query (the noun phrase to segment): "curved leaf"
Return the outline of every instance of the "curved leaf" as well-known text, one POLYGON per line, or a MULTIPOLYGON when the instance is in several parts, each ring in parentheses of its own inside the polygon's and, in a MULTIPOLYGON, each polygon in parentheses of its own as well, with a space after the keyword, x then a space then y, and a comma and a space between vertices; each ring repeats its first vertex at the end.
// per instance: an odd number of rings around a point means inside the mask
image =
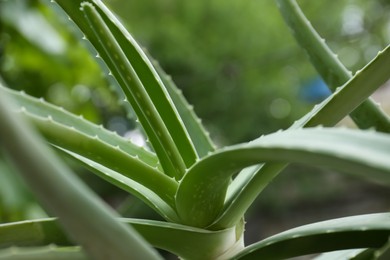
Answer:
MULTIPOLYGON (((381 54, 376 57, 348 82, 329 97, 318 105, 311 111, 291 126, 290 129, 295 129, 303 127, 311 127, 319 125, 326 125, 331 126, 335 124, 350 113, 353 109, 366 99, 375 89, 380 87, 390 76, 390 72, 386 75, 381 68, 386 67, 390 60, 390 47, 387 47, 381 54)), ((218 221, 217 226, 226 227, 233 225, 239 221, 258 195, 268 183, 284 169, 288 165, 281 163, 277 164, 273 163, 269 163, 255 167, 250 170, 246 170, 238 175, 231 185, 233 188, 229 190, 227 201, 223 213, 218 221)))
POLYGON ((0 248, 12 247, 13 246, 21 247, 43 245, 55 244, 60 246, 64 246, 73 245, 73 242, 62 232, 58 222, 53 218, 46 218, 48 219, 30 220, 22 221, 18 222, 4 223, 0 224, 0 248))
POLYGON ((9 260, 54 260, 52 259, 61 260, 70 260, 68 259, 77 260, 86 260, 88 259, 85 253, 80 247, 58 247, 54 245, 48 245, 50 246, 38 247, 29 247, 23 248, 13 247, 6 249, 0 249, 0 259, 9 260))
MULTIPOLYGON (((390 77, 390 69, 388 65, 390 61, 390 44, 383 51, 379 52, 377 56, 361 70, 358 72, 344 85, 336 90, 333 95, 332 95, 318 105, 313 108, 314 109, 294 124, 293 127, 307 127, 319 125, 330 126, 334 125, 347 115, 368 98, 373 92, 384 84, 390 77)), ((376 128, 380 126, 381 120, 375 119, 375 124, 369 126, 376 128)), ((362 119, 367 119, 372 116, 368 113, 362 113, 362 119)))
POLYGON ((58 215, 62 224, 70 235, 81 244, 88 254, 96 259, 105 259, 109 258, 122 259, 127 259, 128 255, 134 255, 142 259, 161 259, 158 255, 131 227, 118 223, 115 219, 116 213, 111 210, 66 167, 43 142, 29 126, 11 110, 7 94, 0 89, 0 121, 2 126, 0 130, 0 139, 1 147, 17 167, 23 178, 45 208, 53 214, 58 215))
POLYGON ((211 228, 223 228, 235 225, 244 215, 247 210, 252 204, 256 198, 288 164, 282 163, 269 162, 267 163, 250 167, 243 170, 239 173, 230 185, 228 189, 222 213, 212 225, 211 228))
MULTIPOLYGON (((114 76, 123 80, 122 88, 138 117, 139 121, 143 127, 158 156, 166 174, 178 178, 185 170, 185 164, 175 144, 173 139, 168 130, 161 116, 160 112, 152 100, 143 82, 141 81, 139 72, 134 69, 134 65, 129 62, 111 31, 105 23, 93 4, 88 2, 82 2, 81 9, 94 34, 98 41, 90 41, 98 50, 100 56, 107 62, 105 58, 106 56, 113 65, 111 69, 114 76)), ((163 95, 160 99, 164 100, 163 95)))
POLYGON ((328 129, 317 128, 315 129, 307 129, 289 130, 268 135, 246 144, 242 144, 224 148, 202 159, 190 169, 179 185, 176 197, 176 205, 179 216, 185 224, 203 227, 210 225, 221 212, 225 198, 226 187, 232 175, 245 167, 263 162, 295 162, 324 167, 361 176, 390 184, 390 135, 345 129, 328 129))
POLYGON ((337 251, 324 253, 313 259, 314 260, 373 260, 373 255, 375 251, 376 250, 370 249, 348 249, 346 250, 339 250, 337 251))
POLYGON ((123 50, 128 60, 132 62, 135 70, 143 83, 148 94, 160 115, 179 151, 181 156, 188 168, 190 166, 196 161, 197 157, 189 135, 166 89, 146 54, 125 28, 119 21, 100 0, 95 0, 95 2, 100 14, 123 50))
POLYGON ((320 222, 295 228, 281 233, 249 246, 233 258, 242 260, 247 259, 283 259, 310 254, 347 249, 360 248, 380 248, 388 241, 390 234, 390 213, 373 214, 348 217, 320 222))
POLYGON ((104 5, 101 1, 69 1, 58 0, 57 2, 67 13, 87 37, 97 50, 122 88, 131 104, 147 134, 167 174, 179 177, 184 173, 185 166, 189 167, 196 159, 196 153, 188 134, 161 80, 148 59, 136 42, 109 10, 104 5), (79 9, 82 2, 88 10, 80 13, 79 9))
POLYGON ((155 168, 158 167, 158 159, 155 154, 144 149, 132 143, 128 140, 104 128, 103 126, 94 124, 84 119, 80 116, 77 116, 60 107, 51 104, 42 99, 39 99, 28 95, 23 92, 19 92, 0 85, 0 88, 11 96, 15 103, 16 110, 23 110, 28 111, 28 115, 30 114, 40 118, 50 118, 57 123, 66 127, 74 128, 85 135, 93 137, 96 136, 102 141, 114 147, 118 146, 122 150, 132 156, 138 156, 139 160, 150 166, 155 168))
POLYGON ((141 162, 137 156, 131 156, 121 150, 118 146, 114 147, 100 140, 98 136, 87 136, 71 127, 65 127, 49 118, 39 118, 29 114, 26 110, 21 112, 28 116, 52 144, 94 161, 123 175, 147 187, 156 193, 168 203, 172 204, 177 185, 175 181, 154 168, 141 162))
MULTIPOLYGON (((17 107, 16 111, 23 114, 38 127, 40 131, 51 144, 59 147, 69 152, 74 157, 81 156, 123 175, 123 177, 117 176, 117 178, 126 179, 131 179, 138 182, 160 196, 165 201, 173 207, 173 198, 176 191, 177 183, 173 180, 160 172, 157 165, 157 159, 153 153, 149 152, 142 148, 135 145, 119 136, 70 113, 41 100, 1 87, 4 90, 11 94, 12 98, 16 98, 17 107)), ((105 179, 109 179, 112 184, 120 184, 113 175, 105 174, 105 179)))
MULTIPOLYGON (((129 224, 151 244, 155 247, 166 250, 187 259, 214 259, 228 250, 234 245, 239 238, 236 237, 235 228, 218 231, 212 231, 171 223, 147 220, 127 219, 118 219, 123 223, 129 224)), ((0 231, 2 235, 0 238, 0 248, 11 245, 18 246, 42 246, 54 243, 60 246, 72 246, 72 242, 63 237, 63 232, 59 226, 57 220, 53 218, 24 221, 0 225, 0 231)))
POLYGON ((241 237, 236 236, 235 227, 218 231, 211 231, 177 224, 165 222, 142 220, 138 220, 124 219, 125 222, 130 224, 150 243, 154 246, 171 252, 185 259, 215 259, 230 249, 241 237))
MULTIPOLYGON (((390 73, 387 65, 390 61, 390 47, 388 47, 376 57, 340 89, 339 89, 331 96, 318 105, 301 119, 297 121, 291 128, 309 127, 319 125, 333 125, 343 118, 366 99, 372 92, 388 80, 390 73)), ((265 186, 287 166, 286 164, 276 164, 275 163, 256 166, 251 169, 247 169, 238 175, 231 185, 229 189, 224 211, 216 225, 224 227, 234 225, 242 216, 265 186)), ((383 114, 373 121, 374 117, 367 113, 360 112, 361 121, 371 122, 370 125, 383 130, 388 121, 388 117, 383 114)), ((331 56, 330 50, 326 50, 318 53, 325 54, 321 59, 323 64, 336 63, 340 63, 331 56)), ((287 1, 280 1, 282 5, 288 5, 287 1)), ((349 76, 344 78, 341 82, 348 80, 349 76)), ((341 63, 333 67, 341 66, 341 63)), ((292 30, 299 30, 299 28, 295 28, 292 30)), ((318 48, 321 48, 328 46, 325 45, 318 48)), ((318 41, 318 38, 311 41, 318 41)), ((313 37, 313 34, 307 37, 313 37)), ((290 16, 295 14, 287 14, 290 16)), ((363 102, 362 106, 366 106, 363 102)))
MULTIPOLYGON (((337 57, 326 44, 325 42, 315 30, 302 12, 295 0, 277 0, 279 8, 286 22, 292 31, 297 41, 310 57, 312 63, 325 81, 334 92, 338 87, 344 84, 352 77, 352 73, 347 70, 337 57)), ((390 119, 375 101, 369 98, 349 114, 359 128, 367 128, 374 127, 379 131, 390 133, 390 119)), ((381 73, 387 75, 390 73, 389 67, 384 64, 375 68, 377 74, 381 73)), ((368 90, 371 85, 376 85, 368 81, 363 83, 368 90)))
MULTIPOLYGON (((75 153, 59 148, 62 151, 74 159, 78 160, 80 163, 90 170, 103 179, 124 190, 143 201, 147 205, 154 210, 161 216, 165 219, 169 221, 178 222, 178 217, 173 206, 174 201, 172 196, 166 197, 167 194, 163 194, 159 193, 163 198, 151 190, 137 182, 123 175, 94 161, 88 159, 75 153)), ((159 191, 165 190, 164 188, 159 191)))

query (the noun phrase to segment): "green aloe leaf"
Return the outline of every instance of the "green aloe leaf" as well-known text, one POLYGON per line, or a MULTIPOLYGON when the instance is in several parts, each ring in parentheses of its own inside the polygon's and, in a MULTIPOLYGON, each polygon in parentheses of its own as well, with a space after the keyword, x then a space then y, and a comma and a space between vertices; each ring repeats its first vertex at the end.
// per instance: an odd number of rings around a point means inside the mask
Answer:
MULTIPOLYGON (((136 71, 133 66, 128 60, 114 36, 92 3, 82 2, 82 10, 95 36, 98 40, 97 42, 91 41, 92 44, 100 47, 99 55, 103 57, 103 60, 106 55, 114 66, 111 70, 113 74, 116 78, 120 77, 124 84, 120 84, 125 93, 127 98, 132 106, 151 143, 155 150, 166 173, 177 178, 185 171, 185 164, 161 116, 159 111, 155 106, 144 84, 140 78, 139 71, 136 71)), ((162 99, 166 96, 164 92, 162 99)))
POLYGON ((283 259, 310 254, 347 249, 360 248, 380 248, 387 242, 390 235, 390 213, 378 213, 376 214, 363 215, 330 220, 316 223, 292 229, 281 233, 249 246, 232 259, 248 259, 283 259))
POLYGON ((9 96, 0 88, 0 122, 2 126, 0 130, 0 139, 1 147, 9 158, 13 161, 23 178, 45 208, 53 214, 59 216, 60 221, 72 238, 82 245, 88 254, 96 259, 127 259, 129 255, 136 256, 140 259, 160 259, 157 253, 130 227, 116 221, 117 215, 81 182, 54 154, 39 137, 19 116, 12 112, 11 106, 8 102, 9 96))
MULTIPOLYGON (((390 70, 388 65, 390 61, 390 44, 384 50, 380 51, 376 57, 366 65, 363 69, 358 72, 344 85, 336 90, 333 95, 329 97, 318 105, 301 119, 295 123, 293 127, 307 127, 319 125, 330 126, 334 125, 351 112, 356 107, 369 97, 373 92, 384 84, 390 78, 390 70)), ((365 114, 365 117, 370 117, 370 114, 365 114)), ((377 127, 377 125, 372 125, 373 129, 377 127)))
POLYGON ((211 231, 203 229, 171 223, 145 220, 141 220, 123 219, 124 222, 132 225, 151 245, 171 252, 185 259, 215 259, 226 252, 237 243, 243 242, 236 235, 235 228, 231 228, 217 231, 211 231))
POLYGON ((23 248, 13 247, 5 249, 0 249, 0 259, 9 260, 54 260, 52 259, 61 260, 70 260, 68 259, 77 260, 86 260, 88 259, 84 251, 79 247, 74 246, 72 247, 60 247, 53 245, 38 247, 29 247, 23 248))
POLYGON ((33 118, 30 114, 29 118, 33 120, 34 124, 43 132, 46 138, 50 140, 52 144, 73 152, 105 166, 145 186, 152 190, 160 196, 167 202, 172 201, 177 185, 175 181, 154 168, 142 163, 137 156, 130 156, 119 148, 110 146, 106 143, 100 141, 98 137, 87 136, 79 132, 72 128, 65 128, 50 119, 33 118))
MULTIPOLYGON (((357 74, 361 79, 356 79, 356 74, 342 89, 338 89, 338 92, 344 92, 343 96, 347 98, 343 100, 341 96, 336 97, 335 94, 324 101, 305 116, 294 124, 291 128, 307 127, 321 124, 332 125, 336 123, 349 113, 360 104, 365 106, 362 102, 377 88, 381 86, 389 77, 388 66, 390 59, 390 55, 389 46, 371 62, 361 71, 357 74), (353 102, 350 97, 356 98, 353 102), (363 95, 364 90, 369 90, 363 95), (357 95, 362 95, 357 98, 357 95)), ((264 164, 246 169, 239 174, 230 186, 227 195, 224 211, 219 220, 216 226, 230 226, 237 222, 243 215, 258 195, 271 181, 280 172, 286 167, 286 164, 280 163, 264 164)), ((345 70, 341 64, 324 44, 317 45, 320 38, 314 34, 307 37, 314 37, 314 46, 326 49, 324 51, 320 51, 322 63, 318 61, 317 65, 336 63, 330 68, 337 68, 345 70)), ((369 112, 365 113, 359 112, 363 122, 365 120, 378 129, 384 129, 380 124, 386 125, 387 115, 379 115, 379 121, 373 122, 369 112)), ((340 82, 335 85, 332 83, 329 85, 336 86, 348 80, 350 76, 348 73, 340 82)), ((333 76, 322 76, 329 82, 333 76)), ((287 1, 280 1, 280 5, 288 5, 287 1)), ((294 31, 300 28, 293 28, 294 31)), ((303 33, 302 38, 306 37, 303 33)), ((301 29, 298 33, 302 33, 301 29)), ((315 59, 313 55, 311 59, 315 59)), ((345 72, 341 71, 341 74, 345 72)))
POLYGON ((95 47, 124 91, 155 150, 165 171, 169 175, 179 178, 184 174, 185 168, 190 166, 197 158, 195 150, 187 132, 167 92, 154 68, 140 47, 114 16, 104 5, 101 1, 82 1, 66 1, 61 0, 56 1, 69 15, 95 47), (83 13, 79 11, 81 2, 84 2, 83 13))
POLYGON ((11 96, 15 102, 15 106, 17 111, 23 110, 36 117, 44 119, 50 118, 57 123, 62 125, 65 127, 70 127, 75 129, 85 135, 93 137, 97 136, 103 142, 115 147, 118 146, 125 152, 131 156, 138 156, 139 160, 152 167, 160 167, 158 164, 158 159, 155 154, 146 150, 142 147, 135 145, 130 141, 112 132, 107 130, 101 125, 94 124, 86 120, 81 116, 77 116, 60 107, 51 104, 42 99, 39 99, 28 95, 23 92, 16 91, 5 87, 0 84, 0 88, 11 96))
POLYGON ((178 221, 178 217, 174 209, 174 201, 172 196, 165 196, 168 194, 159 193, 157 194, 151 190, 139 183, 127 177, 122 174, 104 166, 94 161, 77 154, 58 147, 58 149, 62 151, 73 159, 77 160, 79 163, 103 179, 122 189, 143 201, 147 205, 154 210, 161 216, 165 219, 169 221, 176 222, 178 221))
MULTIPOLYGON (((171 223, 157 221, 133 219, 119 219, 120 222, 130 225, 152 245, 155 247, 166 250, 187 259, 211 259, 226 252, 230 247, 236 243, 238 239, 236 236, 234 228, 218 231, 212 231, 171 223)), ((0 225, 0 231, 2 235, 0 238, 0 248, 11 245, 20 247, 31 246, 45 246, 54 243, 60 246, 73 246, 72 242, 65 238, 57 220, 53 218, 24 221, 0 225)))
MULTIPOLYGON (((334 92, 338 86, 342 85, 352 77, 352 73, 348 71, 320 36, 315 30, 302 12, 295 0, 277 0, 279 8, 286 22, 292 31, 297 41, 310 57, 312 63, 325 81, 334 92)), ((372 99, 368 98, 349 115, 360 128, 367 128, 374 127, 377 131, 390 132, 390 119, 376 103, 372 99)), ((376 69, 385 73, 390 74, 389 66, 376 67, 376 69)), ((372 82, 364 82, 369 89, 372 82)))
MULTIPOLYGON (((382 68, 387 66, 390 62, 390 45, 379 54, 357 74, 328 98, 315 107, 308 113, 290 127, 290 129, 295 129, 303 127, 311 127, 319 125, 324 125, 331 126, 335 124, 350 113, 356 107, 360 104, 373 92, 389 79, 390 74, 383 71, 382 68)), ((258 195, 287 165, 283 163, 262 164, 250 169, 246 169, 236 177, 228 191, 224 211, 217 224, 224 227, 231 226, 240 220, 246 211, 258 195)))
MULTIPOLYGON (((24 115, 34 124, 51 144, 62 148, 80 161, 80 157, 91 160, 90 164, 95 163, 110 169, 117 174, 110 174, 98 175, 123 188, 122 182, 127 179, 126 184, 134 183, 133 187, 141 185, 157 194, 163 200, 173 207, 173 200, 177 187, 177 183, 159 171, 157 158, 153 153, 149 152, 112 132, 108 131, 102 127, 91 123, 64 110, 50 104, 42 100, 31 97, 22 93, 10 90, 0 86, 0 88, 10 94, 11 97, 15 99, 17 105, 15 110, 24 115)), ((128 186, 127 192, 137 190, 128 186)))
POLYGON ((17 222, 5 223, 0 224, 0 248, 3 248, 15 246, 21 247, 30 246, 45 245, 54 244, 61 246, 66 246, 73 245, 73 242, 62 232, 60 227, 58 221, 54 221, 54 218, 46 218, 48 219, 33 220, 29 220, 17 222))
POLYGON ((264 162, 294 162, 307 164, 319 167, 324 167, 364 177, 378 182, 390 184, 390 135, 384 134, 344 129, 309 128, 305 129, 289 130, 268 135, 246 144, 241 144, 221 149, 199 161, 187 173, 179 185, 176 197, 176 205, 179 216, 185 224, 202 227, 212 224, 221 212, 224 204, 226 187, 233 174, 248 166, 264 162))

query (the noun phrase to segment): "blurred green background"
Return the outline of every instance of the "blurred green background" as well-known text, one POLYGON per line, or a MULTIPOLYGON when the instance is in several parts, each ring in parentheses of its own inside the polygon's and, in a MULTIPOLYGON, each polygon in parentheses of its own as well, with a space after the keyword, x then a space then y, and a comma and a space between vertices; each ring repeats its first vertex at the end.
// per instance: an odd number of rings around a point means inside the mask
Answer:
MULTIPOLYGON (((170 0, 150 0, 140 1, 106 0, 133 35, 161 65, 181 89, 219 146, 246 141, 288 126, 328 95, 328 91, 302 51, 295 42, 278 11, 275 2, 270 0, 202 0, 192 1, 170 0)), ((0 0, 0 75, 6 85, 52 102, 123 135, 135 127, 127 118, 129 112, 122 109, 114 87, 115 82, 102 71, 94 56, 95 52, 66 18, 49 7, 49 1, 27 0, 0 0)), ((332 217, 390 210, 390 192, 384 187, 341 176, 336 173, 296 165, 292 165, 265 191, 248 215, 248 222, 255 225, 247 227, 248 241, 297 225, 332 217)), ((347 67, 354 72, 362 67, 390 42, 390 0, 356 0, 322 1, 300 0, 299 4, 312 23, 347 67)), ((0 221, 5 222, 44 215, 10 168, 0 161, 0 221)), ((131 199, 125 199, 124 193, 101 181, 84 170, 74 167, 80 174, 107 202, 131 215, 151 216, 131 199)))

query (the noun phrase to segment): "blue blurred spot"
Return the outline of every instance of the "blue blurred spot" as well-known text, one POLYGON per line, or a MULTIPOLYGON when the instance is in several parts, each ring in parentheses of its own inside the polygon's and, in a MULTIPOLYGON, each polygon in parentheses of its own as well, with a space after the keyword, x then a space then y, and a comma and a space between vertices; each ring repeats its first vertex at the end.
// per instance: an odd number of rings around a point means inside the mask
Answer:
POLYGON ((328 97, 331 93, 331 92, 323 80, 319 77, 318 77, 302 86, 299 94, 301 99, 308 102, 313 102, 315 103, 323 100, 328 97))

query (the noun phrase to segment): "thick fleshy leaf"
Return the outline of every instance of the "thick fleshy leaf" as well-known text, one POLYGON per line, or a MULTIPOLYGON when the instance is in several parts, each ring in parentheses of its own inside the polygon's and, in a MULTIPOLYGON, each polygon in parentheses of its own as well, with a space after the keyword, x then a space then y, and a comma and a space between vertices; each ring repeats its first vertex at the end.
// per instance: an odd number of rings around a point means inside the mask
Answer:
MULTIPOLYGON (((185 164, 180 155, 179 151, 175 145, 173 140, 159 112, 153 102, 146 88, 140 78, 139 72, 135 71, 133 65, 128 61, 126 57, 114 36, 98 12, 93 4, 85 2, 81 3, 81 9, 95 36, 99 40, 96 42, 90 41, 95 46, 99 45, 100 49, 99 54, 104 59, 106 55, 114 66, 111 70, 113 74, 117 79, 119 76, 125 85, 121 85, 126 96, 133 108, 151 143, 154 148, 164 170, 169 175, 178 177, 185 171, 185 164)), ((162 99, 165 99, 163 94, 162 99)))
MULTIPOLYGON (((315 107, 307 114, 291 126, 290 129, 295 129, 303 127, 311 127, 319 125, 324 125, 331 126, 335 124, 350 113, 353 109, 366 99, 375 89, 380 87, 383 83, 389 79, 390 73, 384 74, 383 67, 387 68, 390 61, 390 47, 387 47, 357 74, 341 88, 325 100, 315 107)), ((271 181, 276 176, 288 165, 283 163, 273 164, 268 163, 264 165, 259 165, 243 172, 238 175, 231 185, 223 212, 218 221, 218 226, 226 227, 230 226, 239 221, 258 195, 271 181)))
MULTIPOLYGON (((335 125, 337 123, 368 98, 373 92, 384 84, 390 77, 390 69, 388 65, 390 62, 390 45, 383 50, 379 52, 377 56, 361 70, 354 75, 346 84, 336 90, 333 95, 329 97, 318 105, 313 108, 314 109, 293 125, 293 127, 307 127, 320 125, 329 126, 335 125)), ((382 123, 380 121, 376 121, 371 127, 375 129, 382 123)), ((362 119, 367 118, 367 120, 371 116, 368 112, 361 115, 362 119)))
POLYGON ((36 247, 13 247, 5 249, 0 249, 0 259, 5 260, 54 260, 52 259, 61 260, 70 260, 68 259, 77 260, 88 260, 87 256, 83 250, 79 247, 74 246, 72 247, 59 247, 55 245, 48 245, 50 246, 36 247))
POLYGON ((288 164, 286 163, 280 163, 270 162, 268 163, 262 164, 246 168, 240 172, 229 186, 227 192, 223 210, 221 214, 212 226, 215 228, 228 227, 234 225, 242 218, 248 209, 253 203, 257 197, 288 164))
POLYGON ((372 260, 375 250, 371 249, 349 249, 347 250, 339 250, 337 251, 324 253, 313 259, 314 260, 372 260))
MULTIPOLYGON (((352 73, 347 70, 328 46, 325 42, 315 30, 300 9, 295 0, 277 0, 281 12, 286 22, 292 31, 297 41, 310 57, 312 63, 317 70, 328 85, 334 91, 338 87, 346 83, 352 77, 352 73)), ((360 128, 366 128, 375 127, 377 131, 390 132, 390 119, 376 103, 372 99, 368 98, 349 115, 360 128)), ((389 66, 384 65, 374 68, 388 75, 390 73, 389 66)), ((368 89, 372 82, 368 81, 365 83, 368 89)))
POLYGON ((226 187, 232 175, 248 166, 264 162, 291 162, 302 163, 314 166, 327 168, 360 176, 383 183, 390 184, 390 135, 371 132, 346 129, 316 128, 312 129, 305 129, 289 130, 268 135, 249 143, 227 147, 217 151, 201 160, 191 168, 180 183, 176 197, 176 205, 179 216, 185 224, 202 227, 212 224, 221 212, 224 203, 226 187))
POLYGON ((124 190, 143 201, 147 205, 165 219, 169 221, 178 222, 178 217, 173 206, 174 201, 172 196, 166 197, 167 194, 159 193, 162 197, 138 182, 98 163, 75 153, 66 150, 61 148, 58 148, 66 154, 80 163, 93 172, 98 176, 107 181, 124 190))
POLYGON ((110 258, 125 259, 129 255, 134 255, 142 259, 160 259, 157 253, 130 227, 116 221, 117 215, 105 204, 85 185, 77 178, 63 162, 58 159, 55 155, 44 143, 28 124, 23 121, 18 115, 12 112, 7 93, 0 89, 0 135, 1 148, 18 169, 21 175, 38 199, 46 209, 60 218, 61 223, 71 237, 81 244, 88 254, 96 259, 106 259, 110 258))
POLYGON ((292 229, 281 233, 249 246, 232 259, 249 259, 272 259, 276 260, 317 253, 347 249, 360 248, 380 248, 386 244, 390 235, 390 213, 380 213, 374 214, 355 216, 337 219, 320 222, 292 229))
MULTIPOLYGON (((382 113, 379 108, 374 110, 375 116, 373 116, 369 109, 365 109, 366 104, 364 102, 373 92, 389 79, 390 72, 388 65, 390 61, 390 46, 384 50, 350 80, 350 76, 343 66, 334 56, 308 23, 300 28, 291 28, 299 34, 300 42, 308 42, 314 46, 308 47, 312 59, 317 60, 316 65, 327 65, 322 69, 317 68, 325 79, 333 86, 339 86, 345 81, 349 80, 346 84, 334 94, 317 106, 310 112, 292 126, 292 128, 309 127, 319 125, 325 125, 332 126, 351 112, 360 105, 361 107, 359 114, 360 121, 379 130, 384 131, 389 123, 388 116, 382 113), (318 52, 320 56, 316 57, 316 48, 323 49, 318 52), (313 32, 302 32, 305 30, 310 30, 313 32), (333 68, 339 69, 341 71, 334 71, 333 68)), ((259 165, 246 170, 239 174, 230 186, 228 192, 224 211, 218 222, 218 226, 225 226, 234 225, 243 215, 258 195, 271 181, 276 176, 288 165, 285 164, 273 164, 259 165)), ((289 6, 294 5, 293 13, 286 13, 288 23, 300 24, 302 17, 296 17, 296 15, 303 16, 295 2, 289 1, 279 1, 281 6, 289 6)))
POLYGON ((161 80, 145 54, 136 42, 115 17, 104 5, 101 1, 68 1, 58 0, 57 3, 62 7, 95 47, 124 91, 155 150, 166 173, 179 178, 184 172, 196 159, 196 153, 189 136, 161 80), (82 12, 78 9, 83 2, 82 12))
MULTIPOLYGON (((149 243, 155 247, 166 250, 186 259, 213 259, 229 250, 240 238, 236 237, 235 228, 218 231, 212 231, 176 224, 164 222, 146 220, 128 219, 119 219, 119 221, 130 225, 146 239, 149 243)), ((42 246, 54 243, 60 246, 71 246, 74 244, 63 236, 63 232, 56 219, 52 218, 18 222, 0 225, 0 232, 3 234, 0 237, 0 248, 11 245, 20 247, 31 246, 42 246)))
MULTIPOLYGON (((155 154, 140 147, 132 143, 128 140, 104 128, 103 126, 94 124, 84 119, 80 116, 77 116, 60 107, 51 104, 42 99, 39 99, 28 95, 23 92, 16 91, 5 87, 0 84, 0 88, 9 94, 15 102, 16 111, 24 111, 36 117, 44 119, 50 119, 63 126, 73 128, 85 135, 93 137, 97 136, 101 141, 114 147, 118 146, 122 150, 131 156, 138 156, 139 160, 154 168, 158 167, 158 159, 155 154)), ((43 132, 46 129, 42 129, 43 132)))
POLYGON ((64 110, 54 106, 44 101, 1 87, 4 90, 9 93, 17 102, 15 111, 21 113, 31 121, 40 131, 51 144, 59 147, 65 150, 78 159, 77 156, 87 159, 106 168, 110 168, 117 173, 115 177, 109 174, 105 174, 104 177, 114 184, 121 184, 116 178, 122 179, 129 179, 128 184, 137 182, 160 196, 160 198, 173 207, 173 199, 177 186, 176 182, 161 172, 158 168, 157 159, 155 155, 121 137, 114 133, 108 131, 102 127, 93 124, 64 110))

